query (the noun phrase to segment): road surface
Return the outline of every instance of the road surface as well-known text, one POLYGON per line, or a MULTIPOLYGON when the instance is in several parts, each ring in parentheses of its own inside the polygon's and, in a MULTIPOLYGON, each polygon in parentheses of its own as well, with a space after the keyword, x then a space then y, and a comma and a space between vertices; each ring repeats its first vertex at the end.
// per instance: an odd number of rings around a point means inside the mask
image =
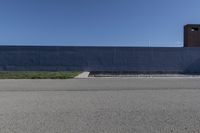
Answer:
POLYGON ((0 80, 0 133, 173 133, 200 133, 200 78, 96 78, 94 79, 81 79, 59 80, 0 80))

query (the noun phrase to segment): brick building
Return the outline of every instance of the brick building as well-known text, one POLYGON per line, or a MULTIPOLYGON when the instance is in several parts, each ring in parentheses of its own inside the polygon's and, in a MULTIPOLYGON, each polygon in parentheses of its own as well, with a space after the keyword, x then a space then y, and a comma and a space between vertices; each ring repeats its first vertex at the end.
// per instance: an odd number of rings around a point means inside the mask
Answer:
POLYGON ((200 47, 200 24, 187 24, 189 25, 185 25, 184 28, 184 47, 200 47))

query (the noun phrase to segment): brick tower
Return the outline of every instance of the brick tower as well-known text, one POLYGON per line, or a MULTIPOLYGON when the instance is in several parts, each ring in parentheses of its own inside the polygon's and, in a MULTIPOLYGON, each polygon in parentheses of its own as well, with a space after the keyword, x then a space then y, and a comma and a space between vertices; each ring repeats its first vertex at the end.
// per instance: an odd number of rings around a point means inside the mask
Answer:
POLYGON ((200 24, 187 24, 189 25, 185 25, 184 28, 184 47, 200 47, 200 24))

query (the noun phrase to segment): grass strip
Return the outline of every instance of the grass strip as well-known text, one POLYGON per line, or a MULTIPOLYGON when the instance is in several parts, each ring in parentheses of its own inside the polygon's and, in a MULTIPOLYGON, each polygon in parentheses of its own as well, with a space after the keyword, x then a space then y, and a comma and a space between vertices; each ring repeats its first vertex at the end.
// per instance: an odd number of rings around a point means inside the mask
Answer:
POLYGON ((81 73, 77 71, 65 71, 55 72, 39 71, 3 71, 1 72, 0 73, 0 79, 66 79, 73 78, 79 74, 81 73))

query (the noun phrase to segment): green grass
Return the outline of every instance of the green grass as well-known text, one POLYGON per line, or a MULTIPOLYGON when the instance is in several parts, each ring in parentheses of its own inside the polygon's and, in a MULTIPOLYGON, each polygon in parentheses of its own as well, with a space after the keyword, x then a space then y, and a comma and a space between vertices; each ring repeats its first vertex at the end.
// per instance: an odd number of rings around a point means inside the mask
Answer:
POLYGON ((0 71, 0 79, 64 79, 73 78, 79 74, 81 73, 77 71, 67 71, 55 72, 33 71, 10 71, 6 72, 2 71, 1 73, 0 71))

